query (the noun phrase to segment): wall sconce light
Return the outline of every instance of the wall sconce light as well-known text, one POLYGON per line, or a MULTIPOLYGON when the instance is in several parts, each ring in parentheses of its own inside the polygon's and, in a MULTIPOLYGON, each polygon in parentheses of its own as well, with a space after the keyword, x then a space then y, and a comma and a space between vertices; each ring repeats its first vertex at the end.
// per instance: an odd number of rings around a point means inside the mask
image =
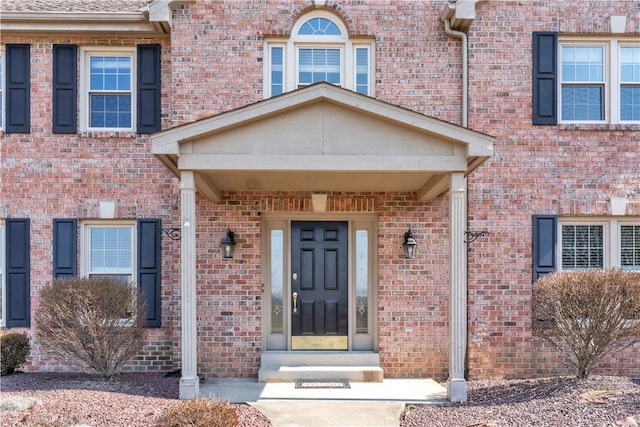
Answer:
POLYGON ((222 250, 223 258, 233 258, 236 244, 235 241, 235 233, 228 229, 225 237, 221 241, 221 246, 222 250))
POLYGON ((417 243, 412 234, 411 227, 409 227, 408 231, 404 233, 404 243, 402 244, 404 253, 406 259, 414 259, 417 247, 417 243))

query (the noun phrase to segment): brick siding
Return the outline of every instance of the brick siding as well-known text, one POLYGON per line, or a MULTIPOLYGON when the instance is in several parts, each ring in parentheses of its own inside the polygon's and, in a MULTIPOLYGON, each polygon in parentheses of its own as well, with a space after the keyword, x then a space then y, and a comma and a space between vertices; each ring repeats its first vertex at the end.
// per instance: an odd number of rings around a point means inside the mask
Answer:
MULTIPOLYGON (((640 3, 625 1, 560 2, 553 0, 498 2, 480 2, 469 35, 469 128, 495 136, 494 156, 469 176, 469 229, 490 232, 469 245, 468 369, 471 378, 536 376, 568 373, 559 355, 531 335, 531 215, 542 214, 608 216, 610 197, 628 197, 627 215, 640 217, 640 125, 531 125, 531 40, 533 31, 556 31, 579 34, 608 33, 610 15, 627 15, 627 31, 640 35, 640 3)), ((53 43, 132 46, 149 42, 162 44, 162 128, 167 129, 260 101, 263 97, 263 36, 288 34, 300 14, 311 9, 313 2, 270 1, 191 2, 174 12, 171 38, 26 37, 3 34, 3 43, 31 43, 31 134, 2 134, 0 157, 2 164, 1 218, 31 218, 31 310, 37 310, 40 290, 52 280, 52 218, 97 219, 99 200, 117 201, 116 219, 161 218, 165 227, 177 227, 180 222, 180 181, 152 154, 148 136, 122 132, 57 135, 51 133, 51 76, 53 43)), ((414 193, 329 193, 329 212, 378 212, 379 347, 381 363, 387 377, 432 377, 444 381, 448 371, 448 198, 443 195, 428 203, 417 203, 414 193), (405 260, 401 255, 400 238, 410 223, 421 246, 415 260, 405 260)), ((261 211, 311 211, 309 193, 224 193, 220 204, 197 197, 197 262, 198 373, 210 377, 256 377, 262 349, 262 294, 261 211), (222 261, 218 245, 228 226, 236 232, 238 247, 235 259, 222 261)), ((353 36, 375 36, 376 98, 452 123, 461 124, 461 43, 445 34, 439 17, 447 1, 327 1, 325 9, 337 12, 353 36)), ((149 330, 144 353, 128 366, 133 370, 170 370, 180 367, 180 242, 162 239, 162 328, 149 330)), ((640 369, 640 344, 609 357, 600 372, 635 376, 640 369)), ((44 352, 35 340, 29 370, 71 370, 83 368, 44 352)))

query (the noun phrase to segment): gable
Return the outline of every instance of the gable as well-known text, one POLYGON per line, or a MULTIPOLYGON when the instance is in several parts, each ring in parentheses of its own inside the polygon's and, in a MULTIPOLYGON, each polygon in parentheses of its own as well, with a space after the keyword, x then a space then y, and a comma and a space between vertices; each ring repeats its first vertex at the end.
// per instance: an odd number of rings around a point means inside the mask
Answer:
POLYGON ((214 133, 193 141, 190 150, 195 154, 249 154, 320 155, 330 156, 345 155, 452 155, 454 147, 463 145, 443 140, 433 135, 427 134, 371 114, 367 114, 321 99, 316 102, 304 105, 299 108, 276 114, 214 133))
POLYGON ((222 191, 262 190, 269 191, 319 191, 365 191, 401 191, 416 192, 421 200, 431 199, 446 190, 447 177, 450 172, 469 173, 492 154, 492 137, 429 117, 327 84, 321 83, 225 113, 152 135, 153 150, 178 176, 181 170, 196 170, 198 189, 210 199, 220 199, 222 191))

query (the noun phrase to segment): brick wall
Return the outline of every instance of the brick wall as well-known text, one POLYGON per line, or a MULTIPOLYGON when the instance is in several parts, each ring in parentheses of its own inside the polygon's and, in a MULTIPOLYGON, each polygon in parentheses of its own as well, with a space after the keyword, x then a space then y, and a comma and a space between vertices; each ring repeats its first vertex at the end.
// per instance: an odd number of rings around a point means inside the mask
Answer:
MULTIPOLYGON (((609 201, 610 197, 628 197, 627 215, 640 215, 640 175, 638 149, 640 145, 640 125, 577 125, 531 126, 531 47, 533 31, 558 31, 574 34, 609 33, 609 16, 627 15, 627 30, 637 35, 640 31, 640 5, 636 2, 575 2, 533 1, 524 2, 481 2, 477 6, 477 18, 469 31, 470 84, 469 127, 497 136, 494 146, 494 156, 474 173, 469 181, 469 229, 490 231, 490 234, 469 245, 469 353, 470 375, 474 377, 501 376, 532 376, 568 372, 557 367, 562 361, 557 354, 531 335, 532 214, 556 214, 562 216, 610 216, 609 201)), ((612 356, 607 372, 632 375, 639 370, 640 345, 612 356)))
MULTIPOLYGON (((627 1, 560 2, 542 1, 478 2, 477 16, 469 32, 469 128, 495 136, 494 156, 469 177, 469 229, 491 232, 469 245, 469 373, 471 377, 528 376, 566 373, 556 352, 543 346, 531 333, 531 214, 552 213, 562 215, 608 215, 609 198, 624 196, 630 200, 626 214, 640 216, 639 126, 573 125, 531 126, 531 32, 545 30, 584 34, 608 32, 609 15, 628 15, 627 31, 640 34, 640 3, 627 1)), ((75 43, 79 45, 129 45, 151 42, 162 44, 162 112, 163 130, 262 100, 263 36, 288 34, 298 16, 312 7, 312 2, 269 1, 191 2, 175 12, 170 39, 3 37, 3 43, 32 43, 32 133, 3 135, 0 148, 2 167, 1 217, 31 217, 32 309, 37 309, 39 292, 51 278, 51 224, 54 217, 96 218, 99 200, 117 200, 117 218, 159 217, 167 228, 179 226, 179 181, 152 155, 148 137, 133 133, 58 135, 51 134, 51 72, 53 43, 75 43)), ((414 194, 376 193, 333 196, 334 211, 378 211, 379 343, 384 374, 393 377, 432 376, 443 380, 447 375, 448 297, 448 201, 442 196, 429 203, 416 203, 414 194), (403 260, 398 241, 409 223, 421 245, 416 260, 403 260)), ((197 283, 198 291, 199 372, 207 376, 256 376, 261 348, 261 291, 260 212, 264 210, 310 210, 307 194, 227 193, 217 205, 198 197, 197 283), (234 260, 221 260, 218 242, 229 226, 238 234, 238 252, 234 260)), ((341 16, 352 36, 375 36, 376 94, 379 99, 454 123, 461 124, 461 42, 446 35, 439 17, 447 1, 326 1, 326 8, 341 16)), ((130 368, 171 370, 180 364, 180 242, 162 240, 163 281, 162 328, 149 330, 145 352, 130 368)), ((640 345, 616 354, 604 367, 608 372, 632 375, 640 371, 640 345)), ((74 369, 73 365, 43 353, 36 341, 30 369, 74 369)))
MULTIPOLYGON (((3 134, 0 147, 0 157, 2 164, 0 215, 4 218, 31 218, 31 311, 38 311, 40 290, 52 280, 52 223, 54 218, 98 219, 100 200, 114 200, 117 204, 115 218, 133 220, 137 218, 161 218, 165 227, 179 226, 179 195, 178 182, 166 167, 151 155, 151 148, 148 136, 127 132, 80 132, 74 135, 53 134, 51 130, 52 82, 52 45, 69 43, 81 46, 134 46, 141 43, 161 43, 163 47, 163 85, 170 86, 170 52, 168 40, 87 38, 16 38, 3 34, 3 43, 31 43, 31 132, 27 134, 3 134)), ((176 309, 179 298, 180 270, 180 243, 163 238, 162 247, 163 277, 162 328, 148 330, 145 355, 131 364, 131 369, 144 369, 168 370, 173 366, 176 353, 171 350, 172 342, 179 341, 179 313, 176 309)), ((32 344, 32 355, 28 369, 51 370, 77 370, 83 368, 72 361, 63 360, 45 352, 34 337, 32 344)), ((163 104, 167 106, 168 90, 163 95, 163 104)), ((34 334, 36 326, 32 315, 32 326, 30 332, 34 334)))

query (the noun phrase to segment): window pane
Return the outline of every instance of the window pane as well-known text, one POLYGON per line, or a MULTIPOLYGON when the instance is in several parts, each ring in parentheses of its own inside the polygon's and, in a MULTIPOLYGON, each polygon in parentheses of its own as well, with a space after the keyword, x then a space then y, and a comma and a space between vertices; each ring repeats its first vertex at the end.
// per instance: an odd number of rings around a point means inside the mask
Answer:
POLYGON ((600 225, 562 225, 562 268, 566 270, 576 269, 603 268, 604 246, 604 227, 600 225))
POLYGON ((283 230, 272 230, 271 233, 271 333, 284 333, 283 310, 284 269, 284 247, 283 230))
POLYGON ((620 89, 620 104, 621 120, 627 120, 640 121, 640 85, 636 86, 622 86, 620 89))
POLYGON ((604 47, 562 46, 562 82, 602 82, 604 78, 604 59, 604 47))
POLYGON ((132 272, 132 227, 90 227, 90 274, 111 273, 115 273, 124 274, 132 272))
POLYGON ((282 94, 284 91, 284 70, 283 47, 271 47, 271 96, 282 94))
POLYGON ((90 94, 90 126, 98 128, 131 128, 131 95, 102 95, 90 94))
POLYGON ((621 61, 621 74, 620 78, 621 82, 625 83, 640 82, 640 46, 636 47, 622 47, 620 51, 621 61))
POLYGON ((620 228, 620 250, 621 258, 620 262, 623 269, 640 270, 640 225, 622 225, 620 228))
POLYGON ((122 90, 127 91, 131 89, 131 57, 125 57, 91 56, 90 61, 90 90, 122 90))
POLYGON ((298 34, 303 35, 335 35, 340 36, 341 32, 335 23, 325 18, 312 18, 304 23, 301 27, 298 34))
POLYGON ((355 259, 356 277, 356 333, 368 333, 368 283, 368 230, 356 230, 356 255, 355 259))
POLYGON ((604 119, 603 96, 603 86, 569 86, 567 85, 562 87, 562 120, 591 120, 595 121, 604 119))
POLYGON ((304 85, 324 81, 337 85, 341 85, 341 54, 340 49, 317 49, 305 48, 299 50, 298 79, 299 84, 304 85))
POLYGON ((369 94, 369 57, 368 59, 369 50, 366 48, 356 48, 356 84, 355 91, 362 94, 367 95, 369 94))

